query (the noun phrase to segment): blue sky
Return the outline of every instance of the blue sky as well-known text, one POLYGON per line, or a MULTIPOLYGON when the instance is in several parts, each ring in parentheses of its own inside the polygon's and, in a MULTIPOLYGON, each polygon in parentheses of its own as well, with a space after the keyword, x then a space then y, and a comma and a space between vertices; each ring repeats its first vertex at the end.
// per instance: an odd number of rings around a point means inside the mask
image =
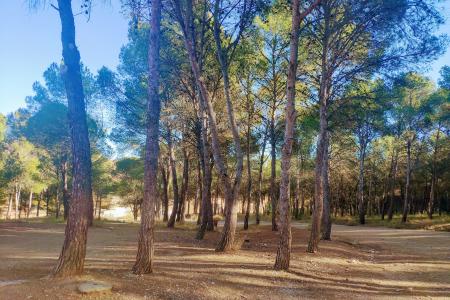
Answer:
MULTIPOLYGON (((49 7, 34 11, 28 10, 27 0, 0 0, 0 113, 7 114, 25 105, 24 98, 32 93, 32 84, 37 80, 41 80, 43 71, 53 62, 59 62, 61 58, 60 25, 57 11, 49 7)), ((82 61, 94 72, 104 65, 114 69, 117 64, 120 48, 127 40, 127 20, 120 12, 120 0, 112 0, 108 1, 93 1, 97 4, 93 7, 91 19, 87 22, 85 16, 76 16, 77 43, 81 53, 82 61), (104 2, 110 2, 110 4, 101 4, 104 2)), ((439 69, 444 65, 450 65, 450 49, 439 59, 430 65, 427 75, 436 81, 439 76, 439 69)), ((443 15, 450 17, 450 1, 446 1, 441 5, 443 15)), ((446 24, 439 31, 450 35, 450 19, 446 24)), ((78 0, 73 0, 74 7, 78 7, 78 0)))
MULTIPOLYGON (((41 80, 43 73, 50 63, 61 61, 60 23, 58 13, 55 9, 48 7, 42 9, 30 11, 26 0, 0 0, 0 113, 5 114, 25 105, 24 98, 32 93, 32 84, 37 80, 41 80)), ((91 18, 88 23, 86 17, 81 15, 76 17, 76 36, 83 63, 95 73, 103 64, 113 69, 117 65, 120 48, 127 40, 127 20, 120 12, 120 0, 112 0, 108 1, 94 1, 95 5, 92 10, 91 18)), ((79 0, 73 0, 74 13, 78 7, 79 0)), ((46 1, 56 3, 56 0, 46 1)))

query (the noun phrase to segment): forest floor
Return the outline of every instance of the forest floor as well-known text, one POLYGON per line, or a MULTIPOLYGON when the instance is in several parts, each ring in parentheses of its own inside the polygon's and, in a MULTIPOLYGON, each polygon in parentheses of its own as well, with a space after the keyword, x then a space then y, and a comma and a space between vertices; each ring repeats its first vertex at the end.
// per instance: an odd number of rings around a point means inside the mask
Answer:
POLYGON ((324 299, 425 299, 434 298, 450 299, 450 233, 429 231, 335 225, 333 231, 333 241, 321 241, 319 253, 309 254, 305 252, 309 234, 306 224, 293 222, 293 231, 291 268, 289 272, 272 271, 279 234, 271 231, 268 225, 253 226, 247 231, 238 231, 239 250, 225 254, 215 253, 214 246, 219 237, 219 232, 208 233, 203 241, 194 240, 195 232, 191 226, 170 230, 161 226, 156 230, 156 260, 153 274, 142 276, 133 275, 130 271, 135 257, 138 224, 101 222, 90 228, 85 271, 85 275, 69 279, 53 279, 48 277, 59 253, 64 236, 64 223, 34 222, 0 222, 0 299, 324 299), (77 292, 77 284, 90 280, 104 281, 113 285, 112 291, 105 294, 82 295, 77 292))
MULTIPOLYGON (((431 220, 429 219, 427 214, 412 214, 408 216, 408 221, 405 223, 401 222, 402 215, 394 215, 391 221, 387 220, 387 215, 384 220, 380 220, 380 216, 366 216, 366 223, 368 226, 385 227, 400 229, 423 229, 439 231, 446 231, 450 232, 450 215, 443 213, 445 214, 439 215, 435 214, 431 220)), ((358 217, 352 217, 346 216, 342 217, 338 216, 339 217, 333 219, 333 222, 337 224, 354 226, 359 224, 358 217)))

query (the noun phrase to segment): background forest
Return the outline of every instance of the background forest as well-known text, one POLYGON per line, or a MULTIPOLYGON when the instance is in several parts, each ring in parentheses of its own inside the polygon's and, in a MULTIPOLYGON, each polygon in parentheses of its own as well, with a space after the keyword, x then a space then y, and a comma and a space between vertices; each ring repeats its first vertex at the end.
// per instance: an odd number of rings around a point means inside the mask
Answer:
MULTIPOLYGON (((342 0, 305 1, 224 0, 206 1, 162 1, 157 57, 152 49, 154 7, 146 1, 123 1, 123 14, 129 17, 128 43, 122 46, 116 72, 104 67, 94 72, 82 64, 80 72, 89 141, 90 152, 93 202, 89 211, 90 219, 103 219, 103 212, 114 207, 126 207, 136 222, 143 215, 145 163, 151 144, 160 145, 156 155, 157 171, 155 217, 170 228, 189 221, 198 225, 197 239, 202 239, 207 231, 214 231, 219 221, 224 221, 223 236, 216 250, 226 250, 236 227, 247 229, 250 224, 270 221, 274 231, 287 231, 286 212, 289 219, 312 220, 312 235, 308 251, 316 252, 319 238, 331 239, 331 222, 359 224, 384 222, 409 223, 411 215, 442 220, 450 213, 450 145, 449 141, 450 95, 450 66, 442 66, 440 81, 434 82, 424 75, 427 65, 441 55, 448 46, 448 37, 436 35, 436 30, 445 21, 433 0, 362 1, 342 0), (157 135, 149 135, 149 106, 155 65, 159 67, 157 92, 160 102, 160 119, 157 135), (300 6, 299 25, 295 36, 292 5, 300 6), (298 55, 293 56, 292 47, 296 35, 298 55)), ((26 106, 6 116, 0 115, 0 215, 4 220, 48 216, 66 220, 73 200, 74 149, 70 138, 76 128, 70 121, 65 59, 43 70, 44 81, 33 83, 33 94, 26 98, 26 106)), ((89 13, 92 1, 80 1, 82 13, 89 13)), ((30 2, 39 8, 40 1, 30 2)))

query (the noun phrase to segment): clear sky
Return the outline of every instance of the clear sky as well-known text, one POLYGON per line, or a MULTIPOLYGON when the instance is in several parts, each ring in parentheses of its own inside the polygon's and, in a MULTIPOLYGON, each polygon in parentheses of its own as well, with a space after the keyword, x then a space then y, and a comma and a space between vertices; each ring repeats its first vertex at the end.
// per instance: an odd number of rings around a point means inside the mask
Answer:
MULTIPOLYGON (((0 0, 0 113, 7 114, 25 105, 24 98, 32 93, 32 84, 37 80, 41 80, 43 71, 53 62, 59 62, 61 58, 60 26, 59 17, 57 11, 49 7, 35 11, 29 11, 26 0, 0 0)), ((86 66, 94 72, 104 65, 114 69, 117 65, 120 48, 127 40, 127 20, 120 12, 120 0, 112 0, 108 1, 95 1, 91 18, 87 23, 85 16, 76 16, 76 23, 77 43, 81 53, 82 60, 86 66), (109 1, 112 4, 101 4, 109 1)), ((450 65, 450 50, 431 65, 427 74, 435 81, 439 78, 439 69, 444 65, 450 65)), ((447 23, 441 28, 440 32, 450 35, 450 1, 448 0, 441 4, 443 15, 447 16, 447 23)), ((79 1, 73 0, 74 7, 78 7, 79 1)), ((57 2, 51 0, 47 2, 57 2)))
MULTIPOLYGON (((61 62, 62 52, 60 37, 61 27, 58 12, 50 7, 30 11, 26 0, 0 0, 0 113, 6 114, 15 110, 20 107, 25 105, 24 98, 32 93, 32 83, 38 80, 42 80, 42 74, 51 62, 61 62)), ((108 1, 95 1, 89 23, 84 15, 76 16, 76 36, 83 63, 94 73, 103 65, 114 69, 117 65, 120 48, 127 40, 127 20, 121 13, 120 0, 112 0, 108 1)), ((79 7, 79 0, 73 0, 74 13, 79 7)), ((56 0, 47 0, 48 3, 56 3, 56 0)))

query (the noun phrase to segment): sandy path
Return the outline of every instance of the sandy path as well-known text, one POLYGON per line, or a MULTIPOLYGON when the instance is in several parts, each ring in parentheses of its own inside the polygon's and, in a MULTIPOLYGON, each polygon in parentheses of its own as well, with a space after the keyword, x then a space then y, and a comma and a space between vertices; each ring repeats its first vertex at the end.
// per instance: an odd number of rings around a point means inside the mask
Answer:
POLYGON ((108 223, 90 228, 85 275, 73 280, 62 280, 46 279, 55 263, 64 235, 64 224, 32 224, 11 222, 0 224, 0 299, 127 299, 296 299, 446 299, 450 299, 450 234, 426 231, 334 225, 333 241, 321 241, 319 254, 307 254, 305 250, 309 235, 306 224, 293 222, 293 231, 291 268, 289 272, 276 272, 272 268, 278 242, 278 234, 271 231, 269 226, 252 226, 250 231, 239 231, 238 238, 242 245, 240 250, 229 254, 218 254, 213 251, 220 232, 208 233, 204 241, 195 241, 195 231, 178 229, 173 231, 161 226, 157 231, 155 274, 139 277, 130 273, 136 249, 137 224, 108 223), (112 294, 87 297, 81 297, 76 291, 76 283, 88 279, 104 280, 114 285, 112 294))

